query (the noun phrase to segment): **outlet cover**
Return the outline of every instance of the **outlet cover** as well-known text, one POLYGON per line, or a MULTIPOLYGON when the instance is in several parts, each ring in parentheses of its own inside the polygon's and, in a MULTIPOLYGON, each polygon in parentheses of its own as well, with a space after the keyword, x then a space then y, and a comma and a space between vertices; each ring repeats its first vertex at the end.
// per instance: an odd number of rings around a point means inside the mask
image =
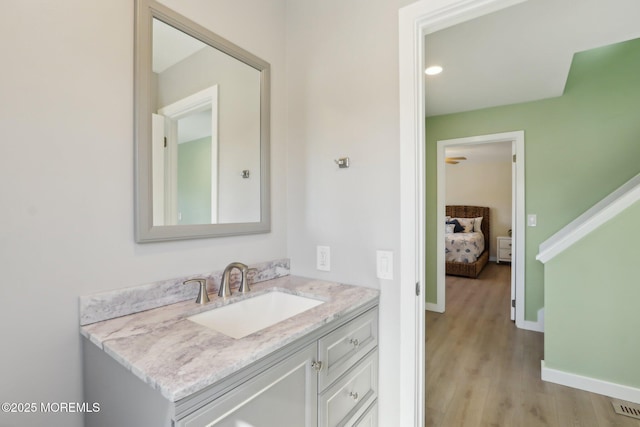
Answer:
POLYGON ((330 246, 317 246, 317 269, 321 271, 330 271, 330 246))

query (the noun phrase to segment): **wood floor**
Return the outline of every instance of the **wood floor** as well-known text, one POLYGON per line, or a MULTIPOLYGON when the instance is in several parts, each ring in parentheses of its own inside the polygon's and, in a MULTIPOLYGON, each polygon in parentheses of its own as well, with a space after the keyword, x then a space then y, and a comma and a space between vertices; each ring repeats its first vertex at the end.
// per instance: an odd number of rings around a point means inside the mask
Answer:
POLYGON ((614 426, 625 427, 640 427, 640 420, 614 414, 610 398, 542 381, 540 377, 540 362, 543 358, 543 334, 516 328, 509 318, 510 282, 510 265, 489 263, 476 280, 446 276, 446 312, 442 314, 426 312, 426 427, 455 427, 478 426, 517 427, 541 426, 568 427, 614 426))

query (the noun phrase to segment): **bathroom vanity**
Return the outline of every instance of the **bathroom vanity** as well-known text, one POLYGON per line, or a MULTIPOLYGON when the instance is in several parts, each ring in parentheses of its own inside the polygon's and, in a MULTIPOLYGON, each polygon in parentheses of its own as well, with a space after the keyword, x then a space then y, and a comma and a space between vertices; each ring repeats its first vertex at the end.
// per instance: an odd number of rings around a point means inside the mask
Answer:
MULTIPOLYGON (((246 294, 234 293, 229 299, 212 296, 210 304, 198 305, 192 299, 81 326, 84 362, 85 402, 99 402, 101 411, 86 415, 86 426, 205 426, 228 427, 377 426, 378 320, 378 290, 292 276, 284 276, 252 285, 252 291, 246 294), (320 303, 299 313, 237 339, 195 320, 203 313, 222 308, 242 307, 252 299, 258 304, 259 299, 276 293, 316 300, 320 303)), ((247 308, 245 322, 261 322, 252 315, 258 311, 247 308)))

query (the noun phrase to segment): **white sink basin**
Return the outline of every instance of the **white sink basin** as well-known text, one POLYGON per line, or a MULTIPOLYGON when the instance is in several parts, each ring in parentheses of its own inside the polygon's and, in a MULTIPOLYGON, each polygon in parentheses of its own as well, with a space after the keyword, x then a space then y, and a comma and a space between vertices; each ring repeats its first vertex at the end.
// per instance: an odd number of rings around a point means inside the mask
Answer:
POLYGON ((245 299, 228 305, 188 317, 189 320, 234 338, 239 339, 310 309, 324 302, 310 298, 277 291, 272 291, 262 295, 245 299))

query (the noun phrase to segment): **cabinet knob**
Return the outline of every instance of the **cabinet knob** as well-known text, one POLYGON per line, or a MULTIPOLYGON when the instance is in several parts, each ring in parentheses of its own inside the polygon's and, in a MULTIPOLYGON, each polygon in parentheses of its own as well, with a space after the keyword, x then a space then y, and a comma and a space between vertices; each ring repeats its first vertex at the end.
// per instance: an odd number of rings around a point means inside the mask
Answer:
POLYGON ((355 400, 357 400, 359 396, 357 392, 350 392, 349 395, 351 397, 355 400))
POLYGON ((357 348, 359 345, 360 344, 358 339, 357 339, 351 338, 353 339, 350 339, 349 343, 353 345, 353 346, 357 348))
POLYGON ((311 367, 318 372, 319 372, 322 370, 323 364, 321 361, 314 361, 313 363, 312 361, 311 367))

